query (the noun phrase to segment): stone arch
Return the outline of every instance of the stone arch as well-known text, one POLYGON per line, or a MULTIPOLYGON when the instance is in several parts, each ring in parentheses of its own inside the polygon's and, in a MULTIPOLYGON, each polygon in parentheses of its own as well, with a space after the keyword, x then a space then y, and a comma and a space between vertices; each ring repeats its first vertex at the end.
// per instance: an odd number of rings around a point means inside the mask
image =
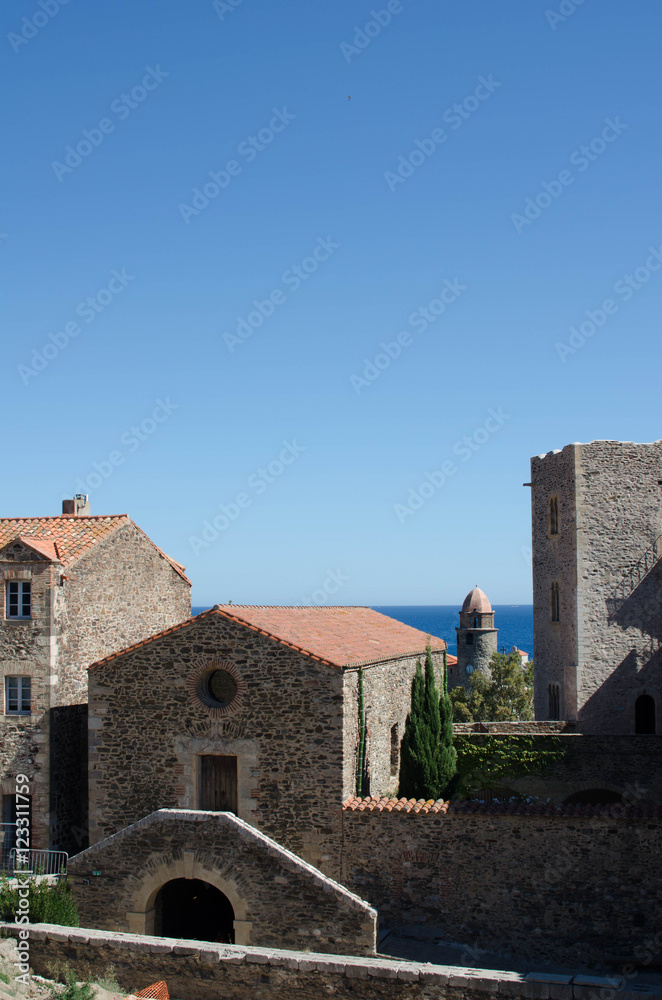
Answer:
POLYGON ((612 805, 622 803, 623 789, 610 783, 594 781, 573 785, 574 790, 565 796, 562 805, 612 805))
POLYGON ((126 914, 129 931, 134 934, 154 934, 155 904, 156 898, 161 888, 168 882, 178 879, 198 879, 208 883, 225 895, 232 905, 235 917, 234 922, 235 944, 249 945, 252 923, 249 903, 246 897, 245 887, 241 887, 236 881, 205 863, 198 861, 193 851, 183 851, 181 858, 163 855, 154 859, 155 864, 148 869, 133 890, 130 900, 131 908, 126 914))

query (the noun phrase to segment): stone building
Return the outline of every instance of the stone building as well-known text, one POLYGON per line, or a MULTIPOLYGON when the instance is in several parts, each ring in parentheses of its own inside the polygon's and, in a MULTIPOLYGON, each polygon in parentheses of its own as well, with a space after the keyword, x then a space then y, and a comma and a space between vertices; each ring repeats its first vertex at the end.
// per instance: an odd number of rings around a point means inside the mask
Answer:
POLYGON ((468 691, 470 675, 477 669, 489 675, 491 657, 497 650, 497 630, 494 623, 494 613, 487 595, 477 586, 465 597, 460 614, 460 626, 456 628, 457 640, 457 662, 449 667, 449 687, 464 686, 468 691))
MULTIPOLYGON (((357 793, 385 794, 398 784, 399 751, 416 663, 425 653, 427 635, 365 607, 216 607, 93 665, 89 670, 90 726, 89 784, 90 794, 90 842, 94 844, 160 808, 227 810, 259 828, 285 847, 335 877, 340 864, 342 802, 357 793)), ((441 680, 446 643, 432 637, 433 658, 441 680)))
POLYGON ((588 444, 574 444, 531 460, 534 610, 535 718, 576 720, 581 732, 599 734, 651 734, 659 732, 662 709, 662 605, 662 441, 644 444, 612 441, 595 441, 588 444))
POLYGON ((182 566, 164 554, 127 515, 92 516, 85 496, 64 502, 61 516, 0 518, 0 570, 3 580, 0 625, 0 669, 3 687, 0 721, 0 780, 2 784, 4 851, 11 847, 16 804, 16 775, 23 774, 29 778, 33 847, 71 850, 86 840, 87 700, 87 669, 89 663, 190 615, 190 585, 182 566))

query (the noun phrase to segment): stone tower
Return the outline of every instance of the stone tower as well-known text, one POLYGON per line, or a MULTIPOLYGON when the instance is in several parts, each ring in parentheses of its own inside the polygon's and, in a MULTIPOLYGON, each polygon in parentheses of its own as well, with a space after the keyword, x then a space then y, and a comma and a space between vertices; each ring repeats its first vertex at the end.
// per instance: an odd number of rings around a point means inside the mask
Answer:
POLYGON ((465 597, 460 614, 460 627, 456 628, 457 638, 457 663, 449 671, 449 684, 450 688, 461 685, 468 689, 470 674, 477 669, 489 674, 489 665, 493 653, 497 651, 497 630, 494 625, 494 614, 489 599, 481 589, 476 587, 465 597))
POLYGON ((614 734, 659 733, 662 710, 662 615, 662 440, 646 444, 612 441, 596 441, 586 444, 575 443, 531 460, 534 613, 535 717, 540 720, 557 719, 577 720, 582 732, 614 734))

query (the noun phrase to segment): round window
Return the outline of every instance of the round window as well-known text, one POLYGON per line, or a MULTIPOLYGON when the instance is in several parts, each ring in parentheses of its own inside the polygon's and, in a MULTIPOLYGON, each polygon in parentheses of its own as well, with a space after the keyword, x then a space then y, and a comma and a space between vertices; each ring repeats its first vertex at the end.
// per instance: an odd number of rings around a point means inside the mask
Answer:
POLYGON ((222 708, 227 706, 235 699, 238 689, 236 680, 228 671, 221 669, 215 669, 204 675, 198 689, 198 693, 204 703, 213 708, 222 708))
POLYGON ((472 673, 474 668, 473 667, 471 664, 468 664, 465 668, 467 674, 471 674, 472 673))

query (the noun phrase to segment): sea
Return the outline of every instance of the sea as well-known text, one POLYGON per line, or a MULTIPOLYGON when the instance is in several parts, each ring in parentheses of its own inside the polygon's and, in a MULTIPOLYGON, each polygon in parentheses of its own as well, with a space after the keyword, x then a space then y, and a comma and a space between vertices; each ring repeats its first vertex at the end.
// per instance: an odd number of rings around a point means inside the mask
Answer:
MULTIPOLYGON (((456 636, 455 629, 459 624, 460 605, 446 606, 412 606, 374 606, 375 610, 423 632, 446 640, 449 652, 456 655, 456 636)), ((533 605, 493 605, 495 616, 495 625, 498 630, 498 650, 508 652, 513 645, 533 656, 533 605)), ((191 612, 195 615, 208 609, 204 607, 194 607, 191 612)))

